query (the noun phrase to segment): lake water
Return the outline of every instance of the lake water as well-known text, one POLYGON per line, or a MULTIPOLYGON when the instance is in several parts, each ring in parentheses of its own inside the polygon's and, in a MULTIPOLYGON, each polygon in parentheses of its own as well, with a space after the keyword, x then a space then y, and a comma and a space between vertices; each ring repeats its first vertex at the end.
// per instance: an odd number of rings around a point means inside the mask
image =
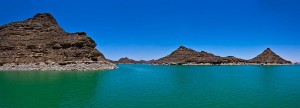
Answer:
POLYGON ((76 71, 72 72, 47 72, 43 71, 23 72, 0 72, 0 108, 36 107, 38 108, 51 107, 84 107, 88 108, 92 107, 111 108, 189 108, 197 107, 214 108, 283 108, 295 108, 300 107, 300 65, 286 66, 163 66, 141 65, 118 65, 119 69, 103 71, 80 72, 76 71))

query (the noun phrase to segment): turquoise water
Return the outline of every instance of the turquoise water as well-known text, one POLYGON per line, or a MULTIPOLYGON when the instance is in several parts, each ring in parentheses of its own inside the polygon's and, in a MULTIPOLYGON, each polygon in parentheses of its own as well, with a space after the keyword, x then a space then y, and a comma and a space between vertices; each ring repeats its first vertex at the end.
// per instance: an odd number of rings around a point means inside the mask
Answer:
POLYGON ((36 71, 32 72, 0 72, 0 108, 37 107, 68 107, 72 108, 77 107, 84 107, 88 108, 92 107, 111 108, 189 108, 197 107, 214 108, 272 108, 295 108, 300 107, 300 65, 288 66, 163 66, 141 65, 118 65, 120 69, 104 71, 78 72, 40 72, 36 71))

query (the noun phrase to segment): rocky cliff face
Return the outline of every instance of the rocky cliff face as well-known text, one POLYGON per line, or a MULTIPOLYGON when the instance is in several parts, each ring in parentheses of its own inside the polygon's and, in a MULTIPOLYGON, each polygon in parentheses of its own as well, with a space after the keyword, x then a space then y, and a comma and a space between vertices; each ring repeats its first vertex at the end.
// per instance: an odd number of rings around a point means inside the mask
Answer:
POLYGON ((263 51, 264 52, 260 54, 252 59, 249 60, 250 63, 261 63, 268 64, 266 63, 281 64, 290 64, 293 62, 289 61, 288 61, 282 58, 275 53, 269 48, 267 48, 267 49, 263 51))
POLYGON ((162 58, 154 61, 153 63, 156 64, 208 64, 248 64, 252 63, 261 64, 291 64, 291 62, 283 59, 270 50, 269 48, 266 50, 261 54, 254 58, 250 60, 246 60, 234 57, 235 56, 231 56, 223 57, 217 56, 213 54, 205 52, 204 51, 198 52, 192 49, 184 47, 185 46, 180 46, 179 48, 170 54, 165 57, 162 58))
POLYGON ((4 63, 38 63, 43 62, 47 63, 52 62, 58 63, 68 61, 106 61, 104 55, 95 48, 96 44, 91 38, 87 36, 85 32, 69 33, 64 31, 57 23, 53 16, 47 13, 40 14, 40 13, 31 18, 23 21, 18 22, 14 22, 1 26, 0 27, 0 61, 4 63))

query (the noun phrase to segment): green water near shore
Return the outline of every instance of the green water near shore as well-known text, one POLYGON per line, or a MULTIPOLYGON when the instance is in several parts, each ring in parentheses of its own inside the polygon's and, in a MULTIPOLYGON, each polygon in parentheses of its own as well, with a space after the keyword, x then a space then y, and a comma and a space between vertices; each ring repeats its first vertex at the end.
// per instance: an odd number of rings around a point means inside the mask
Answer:
POLYGON ((78 107, 124 108, 191 108, 195 107, 218 108, 230 108, 234 107, 241 108, 295 108, 300 106, 300 65, 282 66, 163 66, 141 65, 118 65, 120 68, 114 70, 82 72, 77 71, 71 72, 40 71, 12 72, 0 72, 0 108, 38 107, 69 107, 71 108, 78 107))

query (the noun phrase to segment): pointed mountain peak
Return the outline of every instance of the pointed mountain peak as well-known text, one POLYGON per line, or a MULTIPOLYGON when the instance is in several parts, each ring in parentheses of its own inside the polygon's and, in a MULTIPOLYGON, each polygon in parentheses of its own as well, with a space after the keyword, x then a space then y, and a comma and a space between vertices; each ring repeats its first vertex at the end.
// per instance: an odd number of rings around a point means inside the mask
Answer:
POLYGON ((249 60, 250 62, 261 63, 270 63, 285 64, 290 64, 291 62, 286 60, 282 58, 274 52, 269 48, 267 48, 267 49, 262 52, 262 53, 250 60, 249 60))
POLYGON ((184 46, 180 46, 179 48, 174 51, 175 52, 189 51, 190 52, 196 52, 196 51, 190 48, 188 48, 184 46))
POLYGON ((268 48, 264 50, 264 52, 268 51, 269 52, 274 52, 269 48, 268 48))
POLYGON ((35 14, 33 18, 41 18, 54 19, 54 17, 49 13, 38 13, 36 14, 35 14))
POLYGON ((270 48, 268 48, 264 50, 263 53, 268 54, 276 55, 275 51, 274 53, 270 48))
POLYGON ((184 46, 181 46, 177 49, 189 49, 184 46))

